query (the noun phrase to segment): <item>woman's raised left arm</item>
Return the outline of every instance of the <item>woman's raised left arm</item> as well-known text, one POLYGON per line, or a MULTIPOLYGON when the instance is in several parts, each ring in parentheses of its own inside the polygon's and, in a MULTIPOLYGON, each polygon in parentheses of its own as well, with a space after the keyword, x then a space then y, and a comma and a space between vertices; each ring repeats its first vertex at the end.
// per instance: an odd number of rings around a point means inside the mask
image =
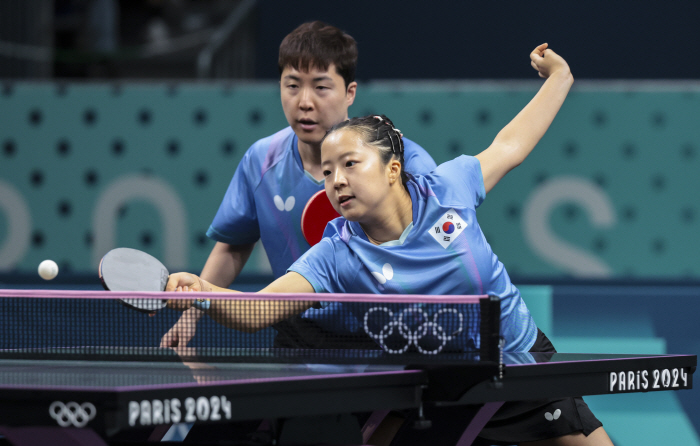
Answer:
POLYGON ((532 100, 517 114, 513 120, 500 131, 490 146, 475 157, 480 161, 485 189, 487 193, 511 170, 523 162, 533 149, 548 129, 562 105, 573 83, 573 77, 568 65, 564 59, 553 51, 545 43, 539 46, 530 54, 531 64, 541 77, 546 80, 532 100))

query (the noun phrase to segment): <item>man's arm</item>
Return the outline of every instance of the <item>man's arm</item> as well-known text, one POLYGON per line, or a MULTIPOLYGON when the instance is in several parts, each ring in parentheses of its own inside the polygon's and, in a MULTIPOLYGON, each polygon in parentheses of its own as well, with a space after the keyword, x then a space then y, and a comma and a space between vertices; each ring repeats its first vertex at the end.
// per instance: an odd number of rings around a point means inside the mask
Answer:
POLYGON ((255 244, 237 245, 232 245, 218 241, 213 248, 206 262, 201 274, 201 278, 213 284, 223 288, 228 288, 241 272, 252 252, 255 244))

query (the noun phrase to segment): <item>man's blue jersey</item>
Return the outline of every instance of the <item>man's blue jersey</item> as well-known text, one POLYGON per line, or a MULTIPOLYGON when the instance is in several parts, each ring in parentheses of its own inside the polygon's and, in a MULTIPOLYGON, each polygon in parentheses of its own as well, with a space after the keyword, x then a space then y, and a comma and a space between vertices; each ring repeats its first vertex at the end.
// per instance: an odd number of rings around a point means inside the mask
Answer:
MULTIPOLYGON (((233 245, 248 244, 261 240, 276 278, 285 274, 288 267, 310 248, 303 235, 301 228, 301 218, 304 207, 312 195, 324 188, 324 180, 316 181, 303 167, 297 144, 298 140, 290 126, 272 135, 258 141, 249 148, 238 166, 218 211, 207 233, 209 237, 217 241, 233 245)), ((437 166, 425 150, 415 143, 404 138, 406 172, 425 175, 437 166)))
POLYGON ((334 220, 327 226, 324 238, 289 268, 305 277, 318 293, 357 293, 455 295, 495 295, 501 298, 501 330, 506 342, 504 349, 508 351, 528 351, 536 340, 537 328, 518 290, 511 282, 506 270, 487 242, 476 218, 476 209, 486 196, 479 160, 473 157, 462 156, 445 163, 427 175, 416 175, 407 183, 413 206, 413 221, 397 241, 388 242, 378 246, 371 243, 358 223, 348 221, 341 217, 334 220))

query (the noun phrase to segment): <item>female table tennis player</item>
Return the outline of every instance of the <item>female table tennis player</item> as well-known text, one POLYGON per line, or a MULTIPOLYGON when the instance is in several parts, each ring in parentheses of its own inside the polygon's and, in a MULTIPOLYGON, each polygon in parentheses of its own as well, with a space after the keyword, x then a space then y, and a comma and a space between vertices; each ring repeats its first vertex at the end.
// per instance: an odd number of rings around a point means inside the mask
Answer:
MULTIPOLYGON (((489 294, 501 297, 501 329, 506 351, 555 351, 550 342, 534 323, 517 289, 485 239, 476 219, 475 211, 490 190, 511 170, 524 160, 547 130, 564 101, 573 82, 573 77, 565 60, 542 43, 530 54, 531 64, 546 81, 528 105, 500 132, 488 148, 474 157, 464 155, 443 164, 429 175, 409 177, 403 172, 403 147, 400 133, 385 116, 370 116, 342 122, 328 131, 321 148, 326 193, 341 217, 328 224, 324 239, 295 262, 285 274, 261 292, 334 293, 381 293, 461 295, 489 294), (392 266, 393 274, 381 274, 386 263, 392 266), (442 229, 437 238, 435 227, 442 229)), ((505 404, 480 433, 480 438, 494 444, 532 442, 561 445, 613 445, 605 431, 580 397, 555 400, 505 404), (544 415, 561 413, 556 420, 544 415)), ((209 315, 220 323, 237 329, 256 330, 307 309, 314 302, 285 302, 284 308, 273 302, 212 301, 209 315)), ((214 286, 189 273, 177 273, 170 276, 167 291, 229 291, 214 286)), ((187 305, 186 301, 171 301, 173 307, 187 305)))

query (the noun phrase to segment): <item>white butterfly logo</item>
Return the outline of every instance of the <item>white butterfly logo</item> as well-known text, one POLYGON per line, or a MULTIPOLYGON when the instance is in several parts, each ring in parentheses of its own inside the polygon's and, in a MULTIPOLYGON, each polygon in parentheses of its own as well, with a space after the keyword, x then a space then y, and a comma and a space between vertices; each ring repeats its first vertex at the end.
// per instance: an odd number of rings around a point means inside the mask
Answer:
POLYGON ((387 281, 392 279, 394 274, 392 266, 388 262, 382 266, 382 273, 372 271, 372 274, 377 281, 381 284, 385 284, 387 281))
POLYGON ((286 201, 282 199, 279 195, 275 195, 273 198, 274 203, 276 207, 279 211, 291 211, 295 204, 295 197, 291 196, 286 199, 286 201))
POLYGON ((556 409, 553 414, 549 412, 546 412, 545 415, 544 415, 547 421, 551 421, 556 420, 560 417, 561 413, 561 411, 560 409, 556 409))

